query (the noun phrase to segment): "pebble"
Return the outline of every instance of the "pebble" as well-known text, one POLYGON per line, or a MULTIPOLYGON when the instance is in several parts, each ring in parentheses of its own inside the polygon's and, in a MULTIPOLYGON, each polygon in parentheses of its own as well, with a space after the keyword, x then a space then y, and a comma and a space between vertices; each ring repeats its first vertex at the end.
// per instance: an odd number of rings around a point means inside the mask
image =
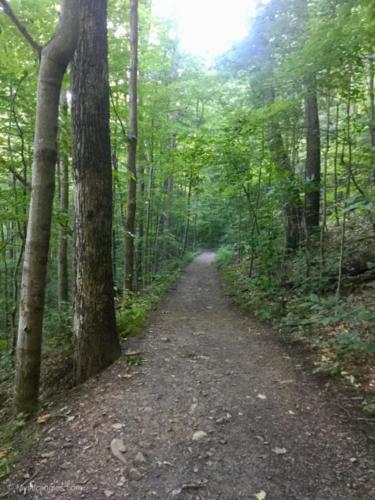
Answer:
POLYGON ((134 462, 134 463, 139 464, 145 464, 146 462, 145 456, 141 453, 143 452, 138 452, 135 457, 134 462))
POLYGON ((131 468, 129 471, 129 477, 131 480, 138 481, 141 479, 142 479, 142 474, 135 468, 131 468))
POLYGON ((216 424, 222 424, 227 422, 231 420, 232 417, 230 413, 225 414, 227 415, 221 417, 217 419, 216 420, 216 424))
POLYGON ((200 441, 207 437, 207 433, 203 431, 198 431, 194 433, 192 439, 194 441, 200 441))

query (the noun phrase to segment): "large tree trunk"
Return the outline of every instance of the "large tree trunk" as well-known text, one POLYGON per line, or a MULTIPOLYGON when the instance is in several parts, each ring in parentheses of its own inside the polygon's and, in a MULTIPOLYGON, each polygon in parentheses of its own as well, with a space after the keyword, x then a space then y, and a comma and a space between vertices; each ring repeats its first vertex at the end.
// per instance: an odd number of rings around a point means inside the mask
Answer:
POLYGON ((32 174, 32 188, 22 278, 17 348, 15 391, 15 412, 33 413, 37 406, 39 386, 44 300, 54 190, 55 178, 55 167, 57 155, 57 137, 59 100, 61 85, 67 66, 74 53, 78 32, 79 7, 76 0, 63 0, 60 21, 56 32, 52 39, 42 50, 38 81, 37 105, 32 174))
MULTIPOLYGON (((147 199, 146 222, 145 230, 144 247, 144 257, 143 272, 144 276, 143 283, 144 286, 149 283, 149 281, 151 270, 151 235, 151 231, 153 212, 154 198, 153 194, 154 186, 154 167, 152 162, 148 169, 148 178, 147 199)), ((153 154, 151 154, 151 162, 153 159, 153 154)))
POLYGON ((79 41, 73 64, 72 84, 73 140, 73 168, 75 188, 75 250, 76 258, 75 281, 74 321, 75 353, 75 379, 78 384, 112 363, 121 354, 116 328, 113 289, 112 246, 112 179, 110 145, 109 120, 108 46, 107 37, 107 0, 80 0, 81 10, 81 25, 79 41))
POLYGON ((307 188, 305 198, 306 207, 305 212, 305 216, 306 228, 309 233, 319 226, 320 216, 320 190, 321 168, 320 145, 320 130, 315 75, 309 77, 306 83, 305 112, 306 140, 306 158, 305 171, 307 188))
POLYGON ((374 66, 374 62, 375 56, 370 56, 369 69, 369 116, 370 128, 369 126, 370 134, 370 138, 371 154, 373 158, 375 151, 375 81, 374 66))
POLYGON ((145 210, 144 206, 145 200, 145 174, 144 170, 145 156, 144 153, 141 157, 141 164, 139 170, 138 183, 139 181, 139 193, 138 195, 140 199, 140 209, 138 212, 138 239, 136 257, 137 260, 136 265, 137 285, 137 289, 142 287, 144 270, 143 266, 144 262, 144 255, 145 233, 144 229, 145 221, 145 210))
MULTIPOLYGON (((58 236, 58 300, 59 308, 63 308, 67 306, 68 300, 68 289, 69 291, 68 280, 68 224, 66 219, 63 224, 60 224, 58 236)), ((59 171, 59 208, 61 212, 67 219, 69 206, 69 180, 67 154, 62 149, 60 144, 60 156, 58 165, 59 171)), ((61 96, 61 112, 65 120, 67 113, 67 99, 66 92, 63 92, 61 96)))
POLYGON ((278 123, 274 122, 270 130, 269 139, 269 146, 273 160, 279 172, 284 177, 284 202, 285 224, 285 246, 287 251, 292 251, 298 248, 300 237, 300 220, 301 212, 299 192, 295 184, 295 175, 291 166, 288 155, 285 149, 283 140, 278 123))
POLYGON ((136 165, 137 143, 138 128, 137 117, 137 85, 138 51, 138 0, 130 0, 130 56, 131 60, 130 65, 129 94, 129 126, 128 149, 128 170, 129 174, 128 187, 128 194, 127 213, 125 237, 125 288, 130 291, 133 291, 135 283, 134 276, 135 232, 137 184, 137 172, 136 165))

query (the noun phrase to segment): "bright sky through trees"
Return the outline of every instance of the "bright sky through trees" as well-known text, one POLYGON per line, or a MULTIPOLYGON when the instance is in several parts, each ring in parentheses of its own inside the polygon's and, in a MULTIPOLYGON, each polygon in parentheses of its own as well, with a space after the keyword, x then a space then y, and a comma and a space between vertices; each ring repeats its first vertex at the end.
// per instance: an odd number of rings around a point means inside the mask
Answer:
POLYGON ((248 19, 255 14, 257 5, 267 3, 267 1, 251 0, 233 0, 229 1, 217 0, 153 0, 154 13, 161 17, 175 20, 177 24, 177 34, 183 49, 196 55, 203 56, 209 61, 219 54, 229 49, 233 43, 242 39, 248 31, 248 19))

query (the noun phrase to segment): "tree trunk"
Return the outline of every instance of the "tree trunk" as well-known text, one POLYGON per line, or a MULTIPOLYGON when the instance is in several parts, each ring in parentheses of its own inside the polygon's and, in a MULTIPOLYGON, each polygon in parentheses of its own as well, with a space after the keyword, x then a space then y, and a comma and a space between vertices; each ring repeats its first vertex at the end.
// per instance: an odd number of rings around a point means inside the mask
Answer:
POLYGON ((171 214, 171 209, 170 211, 172 189, 173 183, 172 178, 169 178, 164 181, 162 192, 163 192, 163 226, 162 230, 163 236, 163 241, 162 250, 161 254, 163 263, 170 258, 170 244, 171 214))
POLYGON ((56 32, 52 39, 41 51, 41 60, 39 72, 32 177, 32 188, 22 278, 17 348, 15 391, 15 412, 33 413, 37 406, 39 386, 44 300, 55 178, 55 167, 57 155, 57 137, 59 100, 61 85, 67 66, 75 50, 78 32, 79 7, 76 0, 64 0, 61 11, 60 21, 56 32))
POLYGON ((135 232, 136 207, 137 187, 137 172, 136 165, 137 143, 138 128, 137 117, 137 87, 138 53, 138 0, 130 0, 130 56, 131 60, 130 67, 129 92, 129 126, 128 149, 128 170, 129 174, 128 187, 128 196, 127 213, 125 237, 125 289, 133 292, 135 283, 134 276, 135 232))
POLYGON ((305 210, 305 220, 308 233, 319 227, 320 215, 320 187, 321 169, 320 146, 320 129, 315 74, 307 79, 307 87, 305 101, 305 115, 306 137, 306 155, 305 172, 307 189, 305 196, 306 209, 305 210))
POLYGON ((339 127, 340 109, 340 105, 338 104, 336 105, 335 122, 335 133, 334 131, 335 139, 335 143, 333 163, 333 167, 334 173, 333 171, 334 194, 334 210, 335 216, 336 226, 340 226, 340 219, 338 205, 338 187, 339 183, 338 172, 338 168, 339 142, 339 127))
POLYGON ((327 192, 328 162, 330 147, 330 132, 331 110, 331 97, 327 95, 327 107, 326 116, 327 126, 325 142, 324 157, 323 180, 322 186, 323 190, 322 211, 322 221, 320 231, 320 280, 322 280, 324 271, 325 251, 325 236, 327 228, 327 192))
POLYGON ((142 288, 144 269, 143 270, 144 254, 144 233, 145 211, 144 207, 145 199, 145 191, 144 158, 142 158, 142 162, 139 171, 139 196, 141 204, 141 208, 138 215, 138 234, 137 257, 137 261, 136 265, 137 269, 137 289, 142 288))
MULTIPOLYGON (((66 219, 59 227, 58 240, 58 300, 59 308, 67 307, 68 299, 68 223, 66 219)), ((60 157, 58 165, 59 171, 59 208, 61 212, 67 219, 69 206, 69 181, 67 157, 60 149, 60 157)), ((61 98, 61 111, 64 117, 67 115, 67 103, 66 92, 63 92, 61 98)))
MULTIPOLYGON (((145 241, 144 244, 144 259, 143 270, 144 276, 143 283, 144 287, 148 282, 149 275, 150 271, 151 254, 150 247, 151 249, 150 237, 152 221, 153 209, 153 194, 154 172, 154 168, 152 163, 148 170, 147 208, 146 213, 145 241)), ((153 157, 153 155, 150 156, 153 157)))
POLYGON ((75 187, 74 203, 75 207, 75 252, 76 258, 74 320, 73 328, 75 340, 75 379, 78 384, 98 372, 113 362, 121 354, 116 328, 113 289, 112 246, 112 180, 109 122, 108 44, 107 39, 107 1, 80 0, 81 10, 81 26, 78 45, 73 64, 72 79, 73 149, 73 168, 75 187))
POLYGON ((191 214, 191 203, 192 185, 193 181, 191 176, 189 180, 188 190, 187 197, 187 202, 186 217, 184 234, 182 248, 182 256, 184 256, 187 250, 189 237, 190 224, 191 214))
POLYGON ((285 234, 286 238, 285 245, 287 251, 292 251, 298 248, 300 237, 300 219, 301 213, 299 192, 295 184, 294 173, 290 164, 289 158, 284 146, 283 140, 278 123, 274 122, 271 127, 269 139, 269 145, 273 160, 279 172, 284 178, 284 201, 285 223, 285 234))
POLYGON ((375 89, 374 80, 375 82, 374 65, 374 56, 371 56, 369 66, 369 116, 370 128, 369 126, 370 134, 370 140, 371 154, 373 158, 375 151, 375 89))

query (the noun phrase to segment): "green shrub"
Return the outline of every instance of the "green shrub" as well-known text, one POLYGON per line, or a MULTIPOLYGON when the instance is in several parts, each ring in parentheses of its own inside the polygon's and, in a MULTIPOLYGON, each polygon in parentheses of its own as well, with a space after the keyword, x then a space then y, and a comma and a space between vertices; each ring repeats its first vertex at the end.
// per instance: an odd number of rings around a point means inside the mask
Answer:
POLYGON ((117 316, 117 324, 120 335, 124 337, 131 335, 136 335, 141 332, 142 327, 146 318, 147 313, 149 308, 147 302, 140 300, 131 303, 131 304, 120 310, 117 316))
POLYGON ((216 261, 219 266, 224 266, 230 263, 234 258, 234 253, 232 248, 228 246, 224 246, 219 248, 216 254, 216 261))
POLYGON ((7 339, 0 339, 0 353, 3 352, 7 351, 9 347, 9 343, 7 339))
POLYGON ((361 338, 357 330, 351 331, 345 331, 341 333, 336 337, 335 342, 335 347, 339 354, 349 356, 353 356, 362 354, 366 355, 367 354, 371 355, 375 354, 375 339, 367 338, 361 338))
POLYGON ((21 414, 20 416, 15 417, 4 424, 0 426, 0 453, 0 479, 8 474, 10 470, 10 465, 16 457, 13 440, 17 432, 22 429, 25 425, 25 421, 21 414))
POLYGON ((371 399, 370 401, 365 404, 364 403, 363 409, 365 412, 371 415, 375 415, 375 399, 371 399))

